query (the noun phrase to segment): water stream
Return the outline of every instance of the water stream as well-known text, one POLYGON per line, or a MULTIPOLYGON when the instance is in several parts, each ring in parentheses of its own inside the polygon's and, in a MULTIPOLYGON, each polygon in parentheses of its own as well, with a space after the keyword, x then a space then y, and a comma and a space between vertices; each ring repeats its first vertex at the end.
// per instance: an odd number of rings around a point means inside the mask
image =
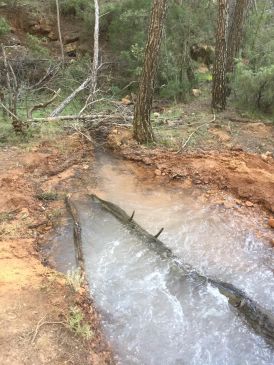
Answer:
MULTIPOLYGON (((144 365, 246 365, 274 365, 274 350, 259 336, 254 333, 238 316, 218 290, 208 285, 199 285, 170 267, 168 263, 147 248, 145 244, 130 233, 111 215, 102 210, 97 204, 84 200, 78 200, 77 205, 81 218, 86 269, 91 291, 98 308, 102 314, 104 330, 114 349, 118 364, 125 365, 137 364, 144 365)), ((119 205, 129 213, 135 210, 135 220, 151 233, 156 234, 161 227, 166 227, 160 239, 186 262, 197 268, 202 273, 231 283, 242 289, 253 299, 274 313, 274 249, 256 237, 250 228, 250 218, 225 212, 199 200, 199 192, 192 189, 186 190, 165 187, 153 188, 139 180, 135 175, 130 165, 107 155, 100 154, 97 161, 98 187, 98 195, 119 205)))

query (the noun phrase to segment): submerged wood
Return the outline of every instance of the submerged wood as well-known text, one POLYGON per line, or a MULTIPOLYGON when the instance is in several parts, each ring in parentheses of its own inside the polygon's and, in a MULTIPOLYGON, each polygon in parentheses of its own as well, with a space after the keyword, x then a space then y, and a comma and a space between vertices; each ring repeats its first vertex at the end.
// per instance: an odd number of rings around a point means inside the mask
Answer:
POLYGON ((79 216, 76 208, 69 196, 66 196, 65 201, 67 209, 71 216, 73 220, 73 221, 74 243, 76 252, 76 259, 82 275, 83 277, 85 276, 84 261, 84 257, 82 249, 82 241, 81 228, 79 216))
POLYGON ((243 291, 231 284, 207 277, 201 274, 190 265, 183 262, 180 258, 173 254, 172 250, 169 248, 161 241, 157 237, 152 235, 145 230, 137 223, 133 220, 133 216, 130 217, 123 209, 112 203, 104 200, 93 194, 88 196, 94 201, 98 203, 106 210, 113 215, 124 225, 136 235, 137 235, 153 250, 164 259, 169 259, 172 264, 183 273, 184 276, 188 276, 205 284, 208 283, 217 288, 221 294, 228 298, 228 303, 237 310, 237 311, 250 327, 251 326, 256 333, 262 336, 274 347, 274 315, 270 312, 263 308, 258 304, 247 296, 243 291))

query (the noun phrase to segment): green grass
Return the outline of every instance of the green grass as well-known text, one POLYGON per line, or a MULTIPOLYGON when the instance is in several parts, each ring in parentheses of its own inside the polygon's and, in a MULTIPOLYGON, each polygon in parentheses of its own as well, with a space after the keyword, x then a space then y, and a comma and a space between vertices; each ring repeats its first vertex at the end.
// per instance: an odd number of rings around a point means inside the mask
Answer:
POLYGON ((84 321, 84 315, 81 309, 77 306, 72 306, 74 307, 70 307, 70 311, 68 321, 69 328, 75 333, 80 336, 86 339, 90 339, 93 335, 93 333, 91 329, 89 324, 84 321))
POLYGON ((46 201, 53 201, 58 200, 59 197, 57 193, 56 192, 52 192, 50 191, 48 192, 44 192, 36 195, 36 196, 39 200, 46 201))
POLYGON ((67 280, 69 284, 76 292, 79 291, 82 285, 83 281, 83 276, 82 276, 80 268, 78 268, 74 270, 68 270, 67 275, 67 280))
POLYGON ((0 223, 10 221, 14 219, 14 214, 10 212, 3 212, 1 213, 0 214, 0 223))

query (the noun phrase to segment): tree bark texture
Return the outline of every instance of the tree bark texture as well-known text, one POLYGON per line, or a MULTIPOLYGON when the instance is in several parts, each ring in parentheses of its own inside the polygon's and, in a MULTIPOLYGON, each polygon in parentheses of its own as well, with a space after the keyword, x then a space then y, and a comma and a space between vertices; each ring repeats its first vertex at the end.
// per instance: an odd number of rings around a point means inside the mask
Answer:
POLYGON ((215 61, 213 71, 212 101, 212 108, 220 111, 225 109, 226 105, 226 75, 227 53, 228 17, 228 8, 229 0, 218 0, 218 18, 216 39, 215 52, 215 61))
POLYGON ((154 137, 150 120, 150 116, 152 107, 154 87, 157 69, 160 48, 163 30, 167 9, 167 0, 153 0, 153 2, 147 41, 145 52, 143 69, 140 80, 138 94, 134 112, 133 133, 136 140, 141 143, 146 143, 154 141, 154 137))
POLYGON ((235 63, 235 59, 239 54, 240 49, 242 42, 244 22, 245 20, 246 14, 249 4, 250 0, 237 0, 234 10, 233 14, 231 14, 232 18, 231 26, 229 30, 227 46, 227 66, 226 68, 227 72, 232 73, 234 70, 235 63))

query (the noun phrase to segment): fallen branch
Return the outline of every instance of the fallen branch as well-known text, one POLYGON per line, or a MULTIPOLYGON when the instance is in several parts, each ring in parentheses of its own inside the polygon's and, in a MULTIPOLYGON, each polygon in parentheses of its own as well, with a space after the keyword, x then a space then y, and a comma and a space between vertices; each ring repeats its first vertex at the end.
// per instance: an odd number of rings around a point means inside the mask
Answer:
POLYGON ((78 115, 81 116, 86 109, 90 106, 96 103, 100 102, 107 99, 103 98, 97 100, 94 100, 90 102, 91 96, 91 94, 90 94, 87 99, 84 106, 80 111, 78 115))
POLYGON ((96 145, 97 144, 95 140, 93 139, 92 138, 90 135, 83 132, 82 133, 81 127, 75 124, 75 125, 72 126, 72 129, 77 133, 86 139, 86 140, 94 145, 96 145))
POLYGON ((66 326, 66 323, 59 321, 45 321, 43 322, 46 316, 42 317, 37 324, 36 328, 33 335, 31 342, 31 344, 33 344, 38 334, 40 329, 45 325, 61 325, 66 326))
POLYGON ((52 112, 50 116, 53 117, 57 117, 65 108, 77 95, 79 93, 87 87, 92 80, 91 76, 89 76, 84 82, 67 97, 56 109, 52 112))
POLYGON ((164 228, 161 228, 158 233, 153 237, 158 238, 164 230, 164 228))
POLYGON ((31 108, 30 113, 29 111, 31 119, 32 119, 32 114, 35 110, 40 109, 44 109, 52 103, 57 97, 59 95, 60 89, 56 90, 58 91, 54 91, 54 94, 52 98, 47 101, 46 102, 35 105, 31 108))
POLYGON ((111 115, 107 114, 91 114, 89 115, 80 115, 82 116, 77 115, 57 116, 52 117, 52 116, 48 117, 36 118, 28 119, 27 122, 29 123, 50 122, 68 121, 71 120, 80 120, 85 121, 90 120, 90 121, 98 119, 109 120, 117 120, 122 119, 128 121, 132 121, 132 117, 126 117, 119 114, 115 114, 111 115))
POLYGON ((268 120, 258 120, 252 119, 254 120, 247 118, 235 117, 227 115, 225 115, 224 114, 223 119, 227 119, 232 122, 239 123, 258 123, 269 124, 273 124, 273 122, 268 120))
POLYGON ((197 133, 198 130, 204 126, 209 124, 213 122, 215 122, 216 118, 216 117, 215 113, 214 116, 212 120, 208 122, 202 124, 195 129, 189 136, 184 143, 179 149, 177 152, 178 153, 179 153, 185 148, 192 137, 195 133, 197 133))

